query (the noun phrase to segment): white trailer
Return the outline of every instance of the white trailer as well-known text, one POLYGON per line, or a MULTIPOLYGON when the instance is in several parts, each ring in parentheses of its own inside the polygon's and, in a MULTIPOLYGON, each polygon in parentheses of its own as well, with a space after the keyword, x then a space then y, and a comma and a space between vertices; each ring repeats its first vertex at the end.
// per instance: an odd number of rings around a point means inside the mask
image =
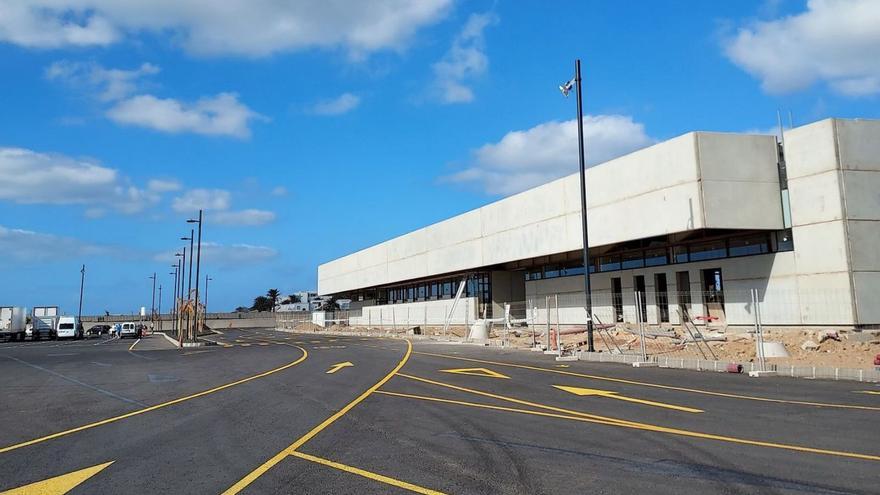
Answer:
POLYGON ((57 336, 57 324, 59 316, 59 308, 56 306, 51 306, 47 307, 34 307, 32 313, 32 340, 39 340, 44 337, 55 339, 57 336))
POLYGON ((17 340, 24 341, 26 333, 26 309, 19 307, 0 307, 0 338, 4 337, 13 340, 17 340))

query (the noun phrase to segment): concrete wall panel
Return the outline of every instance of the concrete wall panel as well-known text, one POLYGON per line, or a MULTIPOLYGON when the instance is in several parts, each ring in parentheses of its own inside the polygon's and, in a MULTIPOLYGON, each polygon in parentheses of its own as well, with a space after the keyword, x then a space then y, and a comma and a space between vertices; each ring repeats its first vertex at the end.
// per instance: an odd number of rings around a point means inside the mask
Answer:
POLYGON ((880 120, 861 120, 835 120, 838 139, 838 143, 841 167, 848 170, 880 171, 880 120))

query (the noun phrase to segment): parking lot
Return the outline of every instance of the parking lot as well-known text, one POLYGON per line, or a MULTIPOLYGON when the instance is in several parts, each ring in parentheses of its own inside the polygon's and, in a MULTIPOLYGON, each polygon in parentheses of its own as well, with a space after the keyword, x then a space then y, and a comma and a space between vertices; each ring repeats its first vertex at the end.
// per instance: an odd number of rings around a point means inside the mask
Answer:
POLYGON ((855 383, 763 378, 662 369, 645 370, 610 364, 554 361, 534 353, 471 346, 361 337, 294 334, 265 330, 229 330, 209 338, 218 345, 178 350, 159 334, 138 340, 103 337, 83 340, 0 343, 0 376, 5 377, 0 403, 0 491, 18 489, 17 493, 633 493, 878 493, 880 387, 855 383))

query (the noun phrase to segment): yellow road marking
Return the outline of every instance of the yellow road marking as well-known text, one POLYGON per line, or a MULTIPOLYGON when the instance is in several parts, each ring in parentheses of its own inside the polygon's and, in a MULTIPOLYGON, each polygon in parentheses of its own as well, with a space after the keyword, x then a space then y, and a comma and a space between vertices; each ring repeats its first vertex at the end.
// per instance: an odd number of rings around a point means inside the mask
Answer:
POLYGON ((257 345, 262 346, 268 346, 269 344, 269 342, 261 342, 257 345))
POLYGON ((531 370, 605 381, 650 387, 731 398, 767 402, 823 407, 880 411, 880 407, 845 404, 815 402, 779 399, 720 392, 667 385, 616 378, 598 375, 593 375, 512 363, 483 360, 449 355, 416 351, 414 354, 424 355, 473 362, 531 370))
POLYGON ((552 386, 556 388, 579 396, 597 396, 653 406, 693 413, 700 413, 704 412, 703 410, 687 407, 641 399, 634 398, 618 395, 618 392, 605 390, 576 387, 557 385, 552 386))
POLYGON ((555 367, 562 368, 569 368, 570 366, 571 365, 562 364, 558 364, 560 365, 555 365, 555 367))
POLYGON ((486 368, 465 368, 461 369, 448 369, 438 370, 441 372, 476 376, 496 378, 503 379, 509 379, 509 377, 500 373, 490 370, 486 368))
POLYGON ((382 475, 314 456, 300 452, 293 452, 289 455, 313 462, 367 478, 376 481, 417 493, 428 495, 444 495, 443 493, 382 475))
POLYGON ((141 339, 139 337, 129 348, 129 349, 127 350, 132 351, 135 346, 139 343, 141 339))
POLYGON ((113 463, 113 461, 72 472, 16 488, 6 491, 0 492, 0 495, 61 495, 65 494, 113 463))
POLYGON ((224 495, 232 495, 238 493, 282 460, 341 417, 391 379, 406 363, 412 353, 412 343, 406 339, 407 347, 406 353, 394 369, 352 401, 280 452, 259 466, 221 494, 224 495))
POLYGON ((262 378, 287 369, 299 364, 309 356, 305 348, 298 347, 304 354, 298 359, 280 367, 206 390, 176 399, 120 415, 41 437, 5 447, 0 448, 0 454, 39 443, 51 440, 85 430, 108 424, 156 410, 214 393, 257 379, 262 378))
POLYGON ((880 395, 880 391, 854 391, 854 393, 858 393, 876 395, 880 395))
POLYGON ((444 387, 515 403, 552 411, 584 421, 596 423, 655 432, 748 445, 819 454, 875 461, 880 461, 880 456, 874 455, 799 446, 739 438, 667 427, 595 415, 522 400, 458 386, 401 373, 400 376, 444 387))
POLYGON ((212 352, 211 350, 200 350, 198 351, 191 351, 183 353, 182 356, 194 355, 195 354, 205 353, 212 352))
POLYGON ((326 374, 331 374, 335 373, 341 369, 346 367, 350 367, 354 366, 354 364, 350 362, 341 362, 343 363, 338 363, 333 365, 327 372, 326 370, 326 374))

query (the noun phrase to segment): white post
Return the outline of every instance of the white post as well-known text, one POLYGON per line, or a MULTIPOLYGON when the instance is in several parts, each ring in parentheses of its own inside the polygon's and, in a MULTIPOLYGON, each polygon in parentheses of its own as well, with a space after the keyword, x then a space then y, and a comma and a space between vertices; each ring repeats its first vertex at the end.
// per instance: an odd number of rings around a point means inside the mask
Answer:
POLYGON ((549 302, 550 300, 549 295, 545 297, 545 337, 544 342, 545 346, 545 350, 551 350, 550 341, 550 309, 549 302))
POLYGON ((380 328, 380 332, 384 332, 384 318, 383 309, 384 308, 380 307, 380 320, 379 324, 380 328))
POLYGON ((560 358, 563 352, 562 348, 561 327, 561 323, 559 313, 558 294, 554 294, 554 298, 556 318, 556 338, 557 354, 560 358))

